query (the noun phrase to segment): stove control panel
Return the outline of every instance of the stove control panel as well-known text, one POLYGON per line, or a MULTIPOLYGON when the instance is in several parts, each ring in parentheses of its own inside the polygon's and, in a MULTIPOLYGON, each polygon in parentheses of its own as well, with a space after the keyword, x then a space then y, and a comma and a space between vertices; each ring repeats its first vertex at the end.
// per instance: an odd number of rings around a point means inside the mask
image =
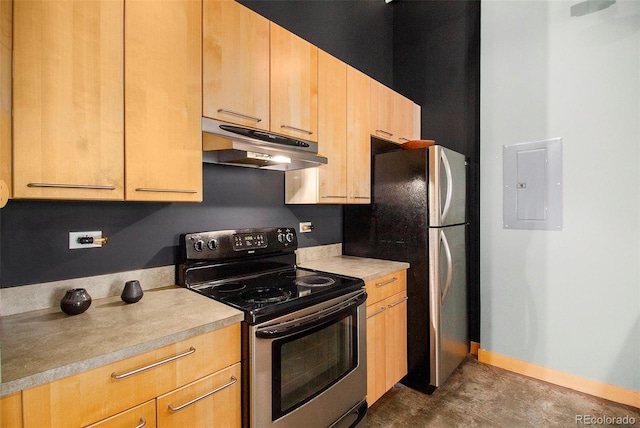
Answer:
POLYGON ((253 249, 263 248, 267 248, 268 244, 266 233, 262 232, 256 232, 252 233, 241 233, 233 235, 233 247, 234 251, 248 250, 253 249))
POLYGON ((260 254, 292 251, 297 248, 297 236, 294 228, 261 228, 255 229, 225 230, 184 234, 180 236, 180 245, 184 259, 199 260, 234 258, 239 258, 256 254, 260 254))

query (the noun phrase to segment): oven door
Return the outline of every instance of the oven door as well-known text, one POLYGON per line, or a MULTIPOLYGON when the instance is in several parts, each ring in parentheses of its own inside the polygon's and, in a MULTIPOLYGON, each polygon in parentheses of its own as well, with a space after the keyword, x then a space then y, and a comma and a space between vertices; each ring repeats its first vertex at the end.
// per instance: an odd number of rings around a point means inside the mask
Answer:
MULTIPOLYGON (((313 426, 327 427, 340 420, 366 398, 366 329, 365 311, 366 291, 357 291, 252 327, 250 338, 250 365, 251 427, 313 426)), ((356 419, 361 419, 365 412, 360 412, 356 419)), ((355 419, 346 426, 357 425, 355 419)))

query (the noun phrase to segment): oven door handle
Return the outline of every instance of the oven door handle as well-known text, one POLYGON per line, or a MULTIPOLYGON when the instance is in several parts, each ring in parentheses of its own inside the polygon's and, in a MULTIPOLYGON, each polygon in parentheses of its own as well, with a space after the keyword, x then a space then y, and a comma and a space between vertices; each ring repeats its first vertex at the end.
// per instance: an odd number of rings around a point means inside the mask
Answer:
POLYGON ((312 314, 277 324, 266 326, 256 331, 254 335, 258 338, 272 339, 287 336, 316 326, 321 325, 340 317, 345 313, 362 304, 366 301, 367 295, 365 291, 349 299, 327 308, 318 311, 312 314))

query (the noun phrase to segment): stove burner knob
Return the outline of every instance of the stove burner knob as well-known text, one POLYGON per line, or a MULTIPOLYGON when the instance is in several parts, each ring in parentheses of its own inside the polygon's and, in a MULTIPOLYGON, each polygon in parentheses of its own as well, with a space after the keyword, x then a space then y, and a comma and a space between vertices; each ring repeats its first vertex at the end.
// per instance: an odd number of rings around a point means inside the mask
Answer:
POLYGON ((209 250, 213 250, 217 249, 218 245, 217 241, 214 239, 212 239, 207 242, 207 248, 208 246, 209 250))
POLYGON ((196 252, 202 252, 204 249, 204 241, 199 239, 194 242, 193 246, 196 252))
POLYGON ((290 243, 293 242, 294 236, 294 234, 290 232, 286 234, 286 241, 290 243))
POLYGON ((285 234, 283 233, 279 233, 277 238, 280 243, 285 243, 286 237, 285 239, 285 234))

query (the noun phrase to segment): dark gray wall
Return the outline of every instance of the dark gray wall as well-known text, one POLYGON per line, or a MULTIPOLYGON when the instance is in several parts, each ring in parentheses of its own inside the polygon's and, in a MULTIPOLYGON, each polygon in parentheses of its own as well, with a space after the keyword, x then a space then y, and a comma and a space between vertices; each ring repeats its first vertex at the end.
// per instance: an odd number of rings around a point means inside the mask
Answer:
POLYGON ((393 2, 394 48, 393 88, 422 106, 421 137, 427 139, 435 139, 437 143, 466 155, 469 161, 468 178, 468 220, 470 224, 468 232, 469 326, 470 340, 480 342, 480 224, 480 178, 479 95, 480 35, 480 1, 445 1, 403 0, 393 2))
MULTIPOLYGON (((269 226, 297 226, 298 221, 313 221, 314 231, 300 236, 300 247, 342 242, 342 210, 340 206, 284 206, 284 173, 205 164, 204 169, 204 202, 200 204, 174 203, 10 201, 0 215, 0 287, 6 287, 101 274, 175 263, 179 233, 218 229, 269 226), (101 230, 111 239, 102 249, 68 250, 68 231, 101 230)), ((392 9, 381 0, 325 1, 278 1, 262 0, 243 3, 324 50, 388 85, 392 84, 392 9)))
POLYGON ((330 54, 390 87, 393 83, 393 7, 381 0, 238 0, 243 4, 272 21, 294 33, 330 54))
POLYGON ((341 242, 342 215, 341 206, 284 206, 284 173, 218 165, 204 164, 204 203, 82 202, 12 201, 2 210, 0 236, 2 287, 6 287, 173 264, 177 262, 177 246, 179 233, 234 228, 278 226, 297 226, 299 221, 313 221, 315 228, 312 233, 299 235, 300 247, 341 242), (68 250, 68 231, 102 230, 110 240, 104 248, 68 250))

